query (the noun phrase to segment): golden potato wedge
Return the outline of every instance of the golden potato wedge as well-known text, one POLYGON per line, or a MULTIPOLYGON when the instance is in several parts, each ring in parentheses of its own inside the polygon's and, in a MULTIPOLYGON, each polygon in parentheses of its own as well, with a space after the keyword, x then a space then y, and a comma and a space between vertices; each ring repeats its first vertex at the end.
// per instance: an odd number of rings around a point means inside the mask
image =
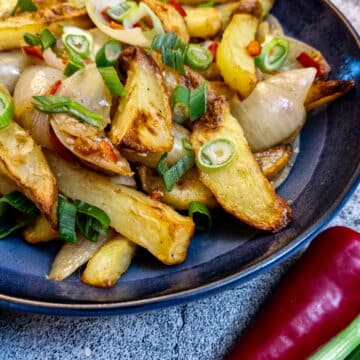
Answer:
POLYGON ((53 229, 53 228, 48 221, 43 215, 39 215, 35 220, 35 222, 29 225, 23 230, 22 234, 25 240, 29 243, 34 244, 43 242, 47 242, 54 239, 58 238, 59 235, 57 231, 53 229))
POLYGON ((284 145, 279 145, 263 151, 254 153, 254 156, 260 167, 264 175, 269 179, 271 179, 283 169, 288 163, 291 157, 292 153, 292 147, 289 145, 282 144, 284 145))
POLYGON ((71 199, 79 199, 100 208, 107 213, 111 221, 110 225, 117 231, 133 242, 145 248, 162 262, 169 265, 180 263, 185 259, 189 242, 194 230, 194 224, 191 218, 180 215, 170 207, 157 201, 151 199, 142 193, 128 187, 115 184, 108 178, 84 169, 80 165, 66 162, 55 153, 45 152, 58 183, 59 191, 71 199))
POLYGON ((66 4, 59 4, 48 8, 41 9, 36 12, 23 13, 13 17, 4 18, 0 23, 0 51, 9 50, 20 47, 25 44, 24 43, 23 37, 25 33, 29 33, 36 34, 40 33, 43 29, 48 28, 55 36, 59 36, 62 32, 63 25, 73 25, 87 29, 93 27, 93 25, 87 15, 86 9, 82 8, 82 9, 66 4))
POLYGON ((190 35, 190 37, 203 38, 211 38, 216 36, 220 32, 222 23, 221 15, 218 9, 214 7, 203 7, 205 8, 197 7, 186 7, 185 10, 187 15, 185 17, 185 22, 190 35))
POLYGON ((200 180, 212 191, 220 205, 227 211, 242 221, 261 230, 277 232, 287 225, 291 219, 291 209, 286 201, 277 195, 269 182, 263 174, 252 153, 237 120, 231 115, 229 105, 225 98, 219 97, 210 107, 207 115, 196 122, 191 138, 191 143, 196 155, 203 144, 218 138, 227 138, 235 144, 235 155, 231 163, 213 172, 199 171, 200 180))
POLYGON ((256 31, 258 24, 258 19, 252 15, 244 14, 235 14, 230 23, 225 30, 217 51, 217 64, 226 84, 238 92, 241 97, 244 98, 248 96, 255 86, 257 82, 257 78, 255 68, 254 58, 249 55, 246 48, 250 41, 254 40, 256 31))
POLYGON ((185 23, 184 18, 173 6, 165 2, 157 0, 143 0, 143 2, 147 4, 153 11, 157 15, 161 22, 166 33, 171 32, 175 32, 183 42, 189 43, 190 38, 189 34, 188 29, 185 23))
POLYGON ((227 99, 231 99, 231 98, 234 94, 234 92, 225 82, 221 81, 210 81, 209 84, 209 88, 211 88, 215 93, 217 97, 222 96, 223 96, 227 99))
POLYGON ((42 152, 40 147, 35 143, 28 133, 21 128, 18 124, 13 121, 6 128, 0 129, 0 164, 1 172, 8 176, 25 194, 28 198, 32 200, 39 209, 46 217, 52 225, 56 227, 57 221, 56 215, 57 193, 56 183, 54 177, 42 152))
POLYGON ((268 14, 274 5, 275 1, 276 0, 257 0, 260 2, 262 10, 261 15, 262 18, 268 15, 268 14))
POLYGON ((122 61, 123 65, 129 68, 125 88, 127 95, 121 98, 119 105, 111 125, 110 134, 110 138, 114 144, 118 145, 122 144, 126 147, 139 152, 162 152, 171 150, 173 142, 171 111, 165 85, 160 71, 156 63, 139 48, 130 47, 123 51, 122 56, 122 61))
POLYGON ((17 186, 15 182, 10 179, 10 178, 3 173, 1 172, 1 168, 0 170, 0 195, 5 195, 11 192, 16 191, 20 191, 19 187, 17 186))
MULTIPOLYGON (((183 148, 182 141, 184 139, 190 140, 190 133, 187 129, 180 125, 174 122, 172 132, 173 130, 174 138, 173 146, 168 155, 166 159, 166 163, 170 166, 174 164, 181 158, 186 154, 186 150, 183 148)), ((132 151, 133 150, 123 149, 123 155, 131 162, 145 165, 149 167, 156 168, 157 165, 163 153, 140 153, 132 151)))
POLYGON ((217 6, 221 16, 221 26, 222 32, 230 22, 234 14, 241 13, 253 15, 260 18, 262 12, 262 8, 261 4, 259 0, 240 0, 242 1, 231 2, 223 4, 217 6))
POLYGON ((307 111, 309 111, 315 108, 334 101, 335 100, 350 91, 355 85, 355 81, 335 80, 316 80, 311 87, 307 95, 305 102, 305 107, 307 111))
POLYGON ((102 288, 111 288, 116 283, 123 273, 127 270, 136 251, 136 245, 120 235, 116 235, 114 238, 107 242, 99 249, 97 251, 89 261, 81 277, 82 282, 89 285, 102 288))
POLYGON ((199 180, 199 176, 195 168, 191 169, 183 175, 183 176, 174 186, 170 192, 166 191, 163 181, 154 169, 149 168, 141 165, 137 167, 138 176, 143 191, 153 197, 179 210, 187 210, 191 201, 197 201, 203 203, 209 208, 213 208, 217 206, 216 200, 210 190, 199 180))
POLYGON ((88 240, 84 235, 79 233, 77 236, 77 242, 75 243, 65 242, 65 243, 57 254, 53 262, 48 278, 52 280, 63 280, 70 276, 73 273, 80 267, 86 263, 96 252, 96 251, 112 237, 112 233, 110 230, 107 237, 100 236, 97 242, 93 242, 88 240))
POLYGON ((216 63, 217 62, 212 62, 207 69, 199 72, 206 80, 213 81, 222 81, 222 77, 220 73, 219 69, 216 63))
MULTIPOLYGON (((186 5, 199 5, 206 2, 207 1, 201 0, 179 0, 179 3, 186 5)), ((232 0, 216 0, 214 1, 217 5, 217 3, 226 3, 232 0)))

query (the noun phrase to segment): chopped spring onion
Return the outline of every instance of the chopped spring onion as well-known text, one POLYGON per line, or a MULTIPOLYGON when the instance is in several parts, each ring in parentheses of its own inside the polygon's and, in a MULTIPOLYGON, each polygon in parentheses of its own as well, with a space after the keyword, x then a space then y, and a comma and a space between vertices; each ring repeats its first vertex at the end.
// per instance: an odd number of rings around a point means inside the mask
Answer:
POLYGON ((48 29, 44 29, 40 34, 40 40, 42 47, 43 50, 45 50, 49 48, 53 48, 56 44, 57 42, 55 37, 48 29))
POLYGON ((343 360, 355 350, 360 344, 360 314, 351 322, 351 324, 342 331, 326 344, 322 347, 313 355, 308 360, 343 360))
POLYGON ((79 200, 75 200, 74 203, 77 209, 77 213, 76 222, 79 231, 83 233, 86 238, 92 241, 97 242, 99 235, 106 236, 107 231, 110 223, 110 219, 104 211, 96 207, 86 203, 79 200))
POLYGON ((188 209, 188 213, 190 217, 192 217, 195 223, 198 230, 209 230, 212 226, 212 220, 210 212, 206 205, 200 202, 194 201, 192 201, 189 205, 188 209))
POLYGON ((200 86, 195 89, 191 91, 190 96, 189 104, 190 112, 190 121, 194 121, 204 114, 206 113, 207 107, 207 101, 208 85, 207 81, 204 81, 200 86))
POLYGON ((213 56, 211 52, 207 49, 195 44, 190 44, 187 49, 185 59, 185 63, 191 67, 191 68, 199 71, 206 70, 212 62, 213 60, 213 56))
POLYGON ((64 75, 68 77, 70 76, 81 69, 85 67, 85 65, 79 60, 75 58, 70 58, 64 70, 64 75))
POLYGON ((360 358, 360 345, 352 352, 351 353, 345 360, 359 360, 360 358))
POLYGON ((34 4, 32 0, 18 0, 17 3, 14 8, 10 14, 10 16, 15 16, 18 9, 19 9, 24 12, 34 12, 38 10, 37 6, 34 4))
POLYGON ((27 44, 31 46, 35 46, 40 45, 42 50, 43 51, 47 49, 48 48, 52 48, 56 45, 56 41, 57 42, 55 37, 48 29, 44 29, 40 34, 39 36, 34 35, 30 33, 25 33, 24 35, 24 39, 27 44))
POLYGON ((13 117, 13 114, 14 110, 11 97, 7 94, 0 91, 0 129, 7 127, 11 121, 13 117))
POLYGON ((176 162, 173 166, 169 168, 166 162, 167 153, 163 154, 158 163, 156 169, 159 174, 162 178, 167 191, 171 191, 176 182, 190 169, 193 167, 195 162, 194 157, 194 153, 189 142, 185 139, 183 139, 182 142, 183 147, 187 152, 183 157, 176 162))
POLYGON ((39 213, 39 211, 36 207, 26 196, 19 192, 15 191, 8 194, 0 198, 0 239, 4 239, 11 234, 16 231, 32 222, 39 213))
POLYGON ((87 31, 77 27, 73 26, 64 26, 63 31, 62 40, 65 48, 68 52, 71 58, 80 58, 84 59, 89 58, 93 60, 93 38, 91 34, 87 31))
POLYGON ((255 64, 262 72, 267 73, 278 70, 284 62, 288 54, 289 50, 289 43, 287 39, 283 38, 274 38, 262 47, 261 54, 255 58, 255 64))
POLYGON ((122 96, 126 95, 126 92, 122 84, 114 67, 112 66, 109 66, 105 67, 99 67, 98 69, 106 85, 109 89, 112 96, 122 96))
POLYGON ((78 119, 88 124, 100 129, 105 122, 105 119, 100 115, 96 113, 91 111, 79 103, 70 99, 70 98, 64 96, 54 95, 49 95, 47 96, 33 96, 35 106, 38 110, 49 113, 69 113, 78 119))
POLYGON ((30 33, 25 33, 24 36, 24 40, 28 45, 32 46, 41 45, 41 41, 39 36, 34 35, 30 33))
POLYGON ((214 7, 215 3, 214 1, 207 1, 209 2, 202 3, 197 6, 200 8, 214 7))
POLYGON ((174 90, 170 98, 171 105, 173 112, 172 117, 174 121, 180 124, 184 124, 189 118, 189 110, 190 92, 187 88, 181 85, 178 85, 174 90))
POLYGON ((59 227, 59 236, 60 238, 72 243, 76 243, 77 240, 75 228, 76 220, 76 215, 77 209, 75 205, 70 202, 63 196, 59 194, 58 201, 58 206, 57 211, 59 227))
POLYGON ((185 73, 184 64, 184 53, 179 49, 175 49, 177 50, 167 48, 163 46, 164 47, 161 47, 162 58, 162 62, 178 71, 179 73, 183 74, 185 73))
POLYGON ((135 24, 139 23, 143 18, 150 18, 152 23, 153 28, 151 32, 152 36, 160 34, 164 34, 164 30, 161 22, 157 15, 151 10, 149 6, 142 2, 137 7, 130 10, 126 13, 122 21, 122 23, 125 29, 129 29, 133 28, 135 24))
POLYGON ((161 50, 162 47, 173 49, 180 49, 183 51, 185 51, 187 45, 183 42, 181 40, 177 35, 175 32, 171 32, 164 34, 155 36, 151 45, 150 50, 161 50))
POLYGON ((96 63, 97 67, 113 66, 116 65, 119 56, 122 50, 122 47, 119 41, 115 40, 108 40, 97 53, 96 56, 96 63))
POLYGON ((133 1, 124 1, 114 6, 109 8, 107 11, 107 15, 112 19, 118 22, 122 22, 125 16, 128 15, 130 10, 137 8, 137 3, 133 1))
POLYGON ((219 138, 208 142, 201 146, 199 150, 197 155, 196 160, 197 167, 201 170, 205 172, 209 172, 217 170, 222 168, 231 162, 234 157, 235 153, 235 145, 232 141, 223 138, 219 138))

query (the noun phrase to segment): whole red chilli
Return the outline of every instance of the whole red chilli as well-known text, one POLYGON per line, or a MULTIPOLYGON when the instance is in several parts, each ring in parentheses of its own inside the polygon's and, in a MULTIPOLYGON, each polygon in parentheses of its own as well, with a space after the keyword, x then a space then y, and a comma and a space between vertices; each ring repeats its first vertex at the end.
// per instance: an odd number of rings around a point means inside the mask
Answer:
POLYGON ((316 237, 302 257, 288 273, 267 303, 263 307, 251 326, 235 346, 228 358, 232 360, 304 360, 348 325, 360 312, 360 233, 345 227, 334 227, 326 230, 316 237))

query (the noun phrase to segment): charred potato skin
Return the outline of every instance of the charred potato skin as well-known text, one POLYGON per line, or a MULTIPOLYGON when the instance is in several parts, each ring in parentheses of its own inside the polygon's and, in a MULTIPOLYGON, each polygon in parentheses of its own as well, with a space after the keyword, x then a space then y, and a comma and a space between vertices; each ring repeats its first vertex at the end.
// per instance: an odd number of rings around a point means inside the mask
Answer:
POLYGON ((29 134, 13 121, 6 128, 0 129, 0 172, 7 176, 23 191, 28 198, 32 200, 39 209, 46 217, 54 228, 57 228, 57 216, 56 212, 57 204, 57 192, 56 181, 44 156, 40 148, 33 140, 29 134))
POLYGON ((74 7, 68 4, 64 3, 47 8, 41 9, 33 13, 24 13, 17 16, 0 19, 0 51, 9 50, 21 47, 24 43, 23 37, 25 33, 39 34, 43 29, 48 28, 55 36, 59 36, 61 34, 63 25, 73 25, 87 29, 93 26, 87 15, 86 9, 82 9, 74 7))
POLYGON ((196 123, 191 138, 191 143, 197 156, 200 147, 207 142, 219 138, 227 138, 236 144, 235 156, 231 163, 220 169, 211 173, 199 171, 200 180, 212 191, 220 205, 227 211, 242 221, 256 228, 268 231, 277 232, 286 226, 291 220, 292 212, 287 202, 276 194, 273 188, 261 171, 248 145, 241 128, 236 119, 232 117, 227 101, 220 97, 212 103, 207 114, 196 123))
POLYGON ((184 19, 173 6, 165 2, 160 1, 156 0, 143 0, 154 12, 159 18, 162 23, 165 32, 176 32, 180 39, 186 43, 188 43, 190 39, 190 36, 186 25, 184 19))
POLYGON ((292 149, 291 145, 286 144, 282 144, 263 151, 254 153, 254 156, 260 167, 264 175, 269 179, 273 178, 287 165, 291 157, 292 153, 292 149))
POLYGON ((173 141, 171 111, 169 103, 169 99, 161 72, 156 63, 139 48, 131 47, 123 51, 121 58, 122 67, 129 70, 125 88, 127 95, 121 99, 120 103, 113 120, 110 131, 110 139, 116 145, 122 145, 137 152, 148 153, 169 151, 172 147, 173 141), (148 99, 146 103, 143 102, 148 99))
POLYGON ((307 111, 313 110, 315 108, 334 101, 348 92, 355 87, 355 81, 335 80, 316 80, 311 87, 308 93, 304 104, 307 111))

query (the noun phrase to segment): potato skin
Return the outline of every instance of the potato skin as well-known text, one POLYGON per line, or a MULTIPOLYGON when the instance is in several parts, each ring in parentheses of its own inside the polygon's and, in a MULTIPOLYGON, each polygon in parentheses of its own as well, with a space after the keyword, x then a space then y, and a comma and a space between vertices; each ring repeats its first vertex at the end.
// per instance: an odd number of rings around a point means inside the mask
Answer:
POLYGON ((82 282, 89 285, 102 288, 110 288, 114 286, 123 273, 127 270, 136 251, 136 245, 131 242, 122 236, 117 234, 114 238, 110 240, 97 250, 97 251, 89 261, 81 277, 82 282))
POLYGON ((125 88, 127 95, 121 98, 119 105, 112 122, 110 132, 110 139, 114 144, 123 146, 136 151, 144 153, 162 152, 171 150, 173 142, 171 111, 169 103, 169 99, 163 79, 160 70, 154 61, 139 48, 130 47, 123 51, 121 57, 122 65, 129 70, 125 88))
POLYGON ((24 13, 17 16, 4 18, 5 19, 0 20, 0 51, 18 48, 24 45, 23 37, 25 33, 39 34, 45 28, 49 29, 55 36, 59 36, 62 32, 62 27, 65 25, 73 25, 87 29, 93 26, 87 15, 86 9, 80 9, 67 4, 59 4, 48 8, 41 9, 36 12, 30 13, 24 13))
POLYGON ((182 216, 170 207, 158 201, 153 200, 142 193, 126 186, 116 185, 109 178, 82 168, 79 164, 69 163, 54 153, 45 152, 58 183, 59 191, 69 198, 82 200, 103 210, 110 217, 110 226, 127 238, 140 246, 145 248, 162 262, 169 265, 178 264, 185 260, 189 243, 194 231, 194 223, 190 217, 182 216))
POLYGON ((257 78, 255 70, 255 65, 254 58, 249 55, 246 48, 250 41, 254 40, 258 24, 258 19, 252 15, 246 14, 235 14, 230 23, 226 28, 217 50, 217 64, 226 84, 238 92, 238 93, 243 99, 251 93, 257 82, 257 78))
POLYGON ((57 203, 57 192, 56 181, 40 148, 33 140, 29 134, 13 121, 6 128, 0 129, 0 171, 10 178, 40 210, 50 222, 55 229, 57 225, 57 217, 56 213, 57 203))
POLYGON ((225 138, 233 141, 236 147, 234 159, 228 165, 211 173, 199 171, 200 180, 212 191, 220 205, 227 211, 242 221, 258 229, 276 232, 282 229, 290 222, 292 211, 286 201, 277 195, 269 182, 263 174, 252 153, 244 136, 240 125, 230 112, 229 105, 225 99, 220 97, 210 107, 208 114, 196 122, 191 138, 191 143, 196 155, 203 144, 217 138, 225 138))

